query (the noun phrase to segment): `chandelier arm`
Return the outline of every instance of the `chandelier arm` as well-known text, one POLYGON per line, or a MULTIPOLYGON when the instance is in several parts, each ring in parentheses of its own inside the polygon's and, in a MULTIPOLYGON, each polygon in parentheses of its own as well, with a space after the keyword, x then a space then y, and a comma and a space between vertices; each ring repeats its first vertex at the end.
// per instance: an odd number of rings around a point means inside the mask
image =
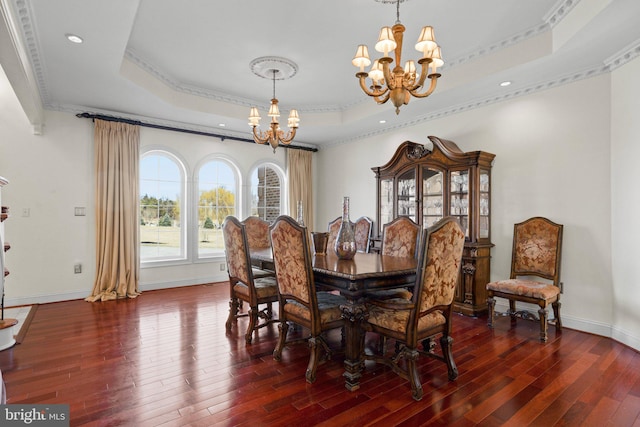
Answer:
POLYGON ((428 65, 432 62, 431 58, 423 58, 418 61, 421 66, 420 78, 415 84, 409 87, 406 87, 407 90, 413 94, 415 90, 416 91, 423 86, 427 76, 428 76, 428 65))
POLYGON ((431 81, 429 88, 426 92, 422 93, 409 92, 415 97, 418 98, 425 98, 432 94, 436 87, 438 77, 442 76, 436 72, 435 74, 431 74, 428 76, 431 81))
POLYGON ((260 131, 257 126, 253 126, 253 133, 254 141, 259 144, 266 144, 269 140, 269 133, 267 132, 260 131))
POLYGON ((364 73, 359 73, 355 76, 359 77, 360 86, 363 91, 369 96, 375 97, 384 95, 384 94, 388 92, 388 87, 383 90, 377 91, 371 91, 366 87, 366 83, 365 79, 368 75, 369 74, 362 72, 364 73))
POLYGON ((383 72, 386 84, 387 84, 387 89, 384 91, 393 89, 396 87, 394 77, 391 73, 390 68, 390 64, 393 60, 389 57, 382 57, 378 62, 383 64, 383 72))
POLYGON ((288 130, 286 137, 283 137, 282 133, 279 137, 281 139, 280 140, 283 144, 287 145, 291 143, 295 137, 296 132, 297 128, 293 128, 288 130))
POLYGON ((374 99, 378 104, 383 104, 387 102, 390 98, 390 93, 388 90, 386 94, 383 98, 378 97, 380 96, 375 96, 374 99))

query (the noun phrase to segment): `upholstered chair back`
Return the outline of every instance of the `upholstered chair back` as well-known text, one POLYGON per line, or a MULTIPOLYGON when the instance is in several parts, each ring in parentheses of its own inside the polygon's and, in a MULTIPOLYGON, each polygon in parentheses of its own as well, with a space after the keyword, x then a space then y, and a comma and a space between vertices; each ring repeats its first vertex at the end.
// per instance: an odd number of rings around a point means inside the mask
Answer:
POLYGON ((401 216, 388 223, 383 225, 383 229, 381 253, 383 255, 402 257, 413 257, 417 256, 417 250, 420 237, 420 226, 408 217, 401 216))
POLYGON ((252 283, 250 263, 246 234, 244 230, 244 226, 236 217, 229 216, 224 219, 222 229, 227 261, 228 274, 231 280, 238 280, 246 284, 252 283))
POLYGON ((358 252, 368 253, 369 251, 370 241, 372 229, 372 220, 365 216, 358 218, 355 222, 355 233, 356 247, 358 252))
POLYGON ((518 276, 528 276, 533 275, 553 281, 555 285, 559 287, 561 245, 562 239, 562 226, 542 217, 535 217, 514 225, 514 233, 512 257, 512 267, 511 278, 514 279, 518 276))
POLYGON ((339 217, 328 223, 328 232, 329 234, 327 244, 327 251, 334 251, 335 245, 339 231, 342 221, 342 217, 339 217))
POLYGON ((465 239, 465 235, 456 220, 450 220, 442 223, 438 228, 427 230, 425 251, 422 261, 421 278, 422 284, 416 296, 419 300, 420 312, 425 312, 436 306, 448 306, 452 304, 459 275, 465 239))
POLYGON ((270 247, 269 227, 269 223, 256 216, 249 216, 242 222, 245 226, 247 240, 250 250, 266 248, 270 247))
POLYGON ((309 243, 307 239, 306 227, 302 227, 291 217, 283 215, 278 217, 270 229, 271 240, 274 264, 280 297, 280 303, 287 312, 303 318, 313 324, 316 320, 319 328, 318 308, 309 243))

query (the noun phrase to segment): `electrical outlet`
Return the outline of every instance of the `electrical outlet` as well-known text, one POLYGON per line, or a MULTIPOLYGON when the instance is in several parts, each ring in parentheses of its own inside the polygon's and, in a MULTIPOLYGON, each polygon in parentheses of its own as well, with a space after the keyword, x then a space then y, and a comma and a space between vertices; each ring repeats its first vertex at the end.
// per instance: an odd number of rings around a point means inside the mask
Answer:
POLYGON ((226 267, 225 264, 221 263, 223 264, 220 264, 220 271, 226 271, 226 267))
POLYGON ((74 272, 75 274, 79 274, 82 273, 82 265, 79 263, 74 265, 74 272))

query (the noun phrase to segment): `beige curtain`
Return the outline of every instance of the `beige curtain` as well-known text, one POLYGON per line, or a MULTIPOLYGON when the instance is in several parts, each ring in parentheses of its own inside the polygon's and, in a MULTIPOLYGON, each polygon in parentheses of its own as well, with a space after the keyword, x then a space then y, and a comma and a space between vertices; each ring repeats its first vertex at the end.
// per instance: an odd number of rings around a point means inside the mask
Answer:
POLYGON ((103 301, 126 297, 134 298, 140 294, 138 290, 139 264, 139 237, 138 214, 139 184, 138 174, 139 160, 139 126, 122 123, 96 120, 94 134, 96 179, 95 184, 96 230, 96 274, 93 291, 86 301, 103 301))
POLYGON ((298 201, 302 201, 303 205, 303 218, 305 224, 309 231, 314 231, 313 216, 312 170, 312 152, 295 149, 287 149, 289 200, 289 211, 291 216, 297 218, 297 205, 298 201))

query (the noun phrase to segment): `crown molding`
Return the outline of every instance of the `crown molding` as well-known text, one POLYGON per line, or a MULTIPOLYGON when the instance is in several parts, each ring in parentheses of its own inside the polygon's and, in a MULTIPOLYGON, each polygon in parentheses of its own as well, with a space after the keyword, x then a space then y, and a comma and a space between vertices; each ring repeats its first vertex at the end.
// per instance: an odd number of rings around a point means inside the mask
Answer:
POLYGON ((43 79, 42 63, 37 59, 32 67, 32 57, 27 53, 33 50, 37 50, 37 37, 33 29, 28 25, 30 21, 21 17, 29 14, 28 5, 23 1, 12 2, 8 0, 0 0, 0 61, 3 70, 17 98, 33 129, 34 135, 41 135, 44 127, 44 98, 47 94, 43 79))
POLYGON ((612 71, 640 56, 640 39, 638 39, 626 46, 618 52, 605 60, 604 63, 609 67, 610 71, 612 71))
MULTIPOLYGON (((609 64, 603 64, 602 66, 581 71, 558 77, 558 78, 541 82, 508 92, 504 93, 499 96, 493 96, 435 111, 429 113, 418 117, 389 127, 381 128, 352 137, 334 141, 326 146, 331 146, 359 140, 388 133, 438 119, 505 101, 571 83, 611 72, 613 69, 609 64)), ((640 55, 640 40, 639 40, 611 59, 611 63, 621 64, 622 60, 628 61, 632 59, 631 56, 636 57, 640 55)))
POLYGON ((558 0, 557 2, 543 18, 543 21, 548 24, 551 28, 555 27, 561 20, 565 18, 572 9, 578 4, 580 0, 558 0))
POLYGON ((39 38, 37 32, 37 26, 34 21, 31 7, 29 2, 25 0, 2 0, 4 6, 10 6, 11 14, 14 19, 16 24, 14 29, 19 35, 19 39, 21 40, 23 53, 28 56, 28 62, 36 84, 38 88, 40 98, 43 104, 47 104, 49 100, 48 90, 46 84, 46 69, 45 62, 40 52, 39 38))

